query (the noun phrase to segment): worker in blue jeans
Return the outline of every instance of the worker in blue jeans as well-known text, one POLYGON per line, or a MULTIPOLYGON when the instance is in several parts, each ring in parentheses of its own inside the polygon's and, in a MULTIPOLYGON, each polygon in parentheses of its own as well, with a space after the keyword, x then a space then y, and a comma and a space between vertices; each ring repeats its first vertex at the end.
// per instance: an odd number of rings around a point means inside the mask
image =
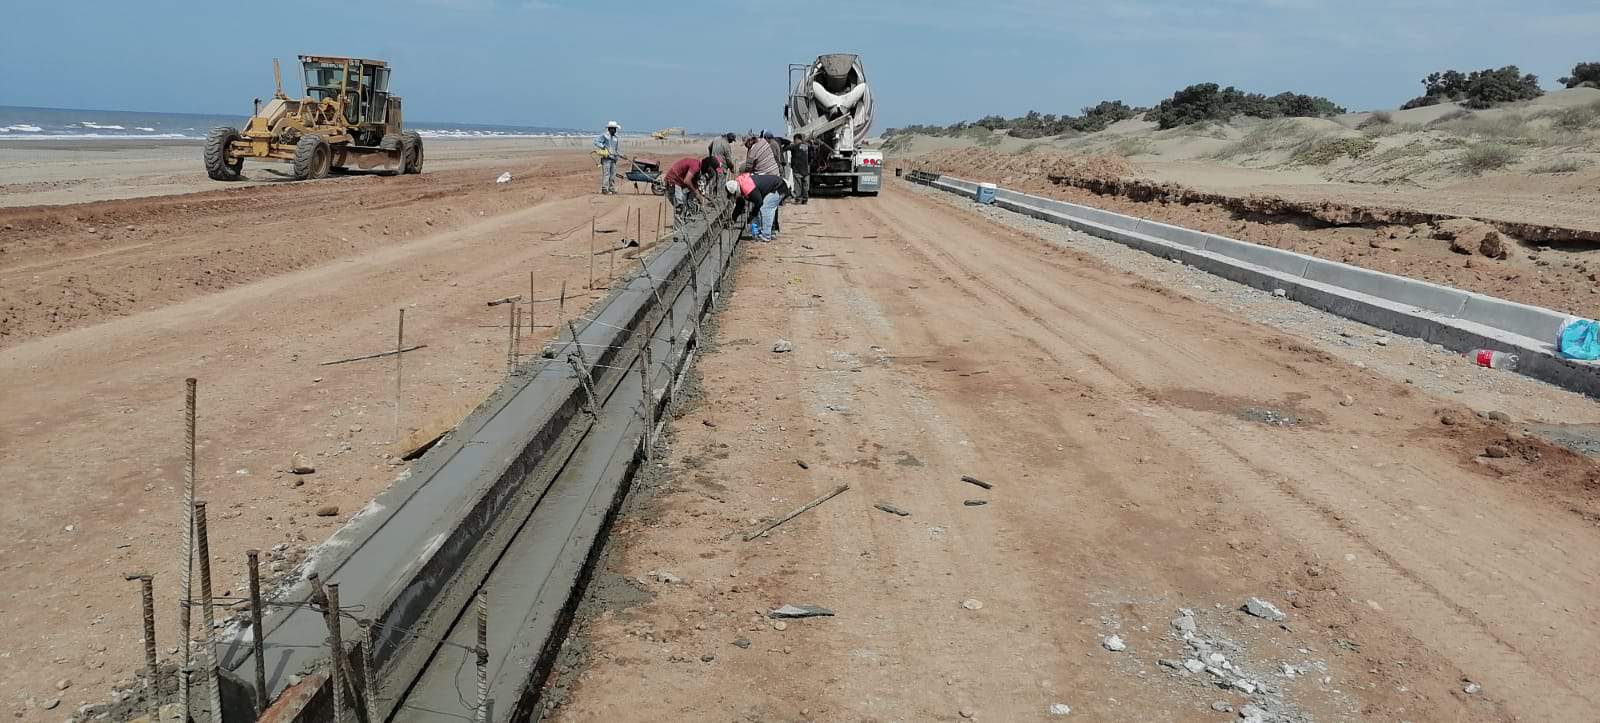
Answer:
POLYGON ((746 173, 726 182, 725 187, 729 194, 744 200, 759 208, 759 224, 753 224, 752 234, 758 241, 774 241, 774 223, 778 207, 789 192, 788 187, 781 176, 774 175, 746 173))
POLYGON ((599 157, 599 163, 601 175, 600 182, 600 193, 604 195, 615 194, 614 184, 616 163, 621 156, 620 151, 620 139, 616 138, 620 127, 617 122, 612 121, 607 124, 606 131, 594 139, 595 152, 599 157))

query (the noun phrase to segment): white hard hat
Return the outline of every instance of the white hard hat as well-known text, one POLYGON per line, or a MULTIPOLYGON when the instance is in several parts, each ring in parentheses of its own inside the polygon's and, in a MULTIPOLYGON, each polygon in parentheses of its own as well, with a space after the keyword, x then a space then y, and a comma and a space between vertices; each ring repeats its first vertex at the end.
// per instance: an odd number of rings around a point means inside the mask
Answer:
POLYGON ((608 128, 615 128, 620 129, 620 125, 614 121, 609 121, 606 126, 608 128))
POLYGON ((724 184, 727 191, 731 194, 737 194, 739 190, 739 183, 735 180, 729 180, 724 184))

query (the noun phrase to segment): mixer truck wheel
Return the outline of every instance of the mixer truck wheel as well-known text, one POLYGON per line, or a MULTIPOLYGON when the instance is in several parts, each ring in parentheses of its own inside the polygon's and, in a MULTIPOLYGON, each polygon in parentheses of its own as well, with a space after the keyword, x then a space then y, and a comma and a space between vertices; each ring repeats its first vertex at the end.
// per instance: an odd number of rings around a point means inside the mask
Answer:
POLYGON ((216 127, 209 132, 205 144, 203 157, 207 174, 212 180, 225 181, 236 181, 241 179, 242 173, 243 158, 230 160, 227 155, 230 144, 239 138, 239 131, 230 127, 216 127))
POLYGON ((293 164, 293 175, 298 180, 307 180, 324 178, 330 173, 332 162, 332 148, 319 136, 308 135, 301 138, 297 144, 293 164))

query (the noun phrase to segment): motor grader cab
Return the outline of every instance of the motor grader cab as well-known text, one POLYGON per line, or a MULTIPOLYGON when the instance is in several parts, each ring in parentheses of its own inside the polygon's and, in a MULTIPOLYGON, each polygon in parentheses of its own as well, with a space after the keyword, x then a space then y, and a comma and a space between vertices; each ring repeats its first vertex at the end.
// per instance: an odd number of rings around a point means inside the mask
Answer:
POLYGON ((397 173, 420 173, 424 159, 421 135, 402 129, 401 97, 389 94, 390 67, 383 61, 329 56, 299 56, 305 93, 297 100, 284 94, 279 64, 274 60, 275 94, 264 106, 257 99, 253 113, 242 131, 231 127, 212 128, 205 145, 204 162, 208 175, 216 181, 240 180, 245 158, 291 162, 296 180, 323 178, 336 169, 386 170, 397 173))

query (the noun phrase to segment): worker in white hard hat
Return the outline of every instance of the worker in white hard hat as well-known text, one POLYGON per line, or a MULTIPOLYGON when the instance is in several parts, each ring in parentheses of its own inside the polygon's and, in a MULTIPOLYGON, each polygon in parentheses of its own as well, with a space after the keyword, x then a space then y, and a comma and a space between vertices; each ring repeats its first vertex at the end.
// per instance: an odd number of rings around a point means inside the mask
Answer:
POLYGON ((607 123, 605 131, 594 139, 595 153, 599 158, 599 164, 601 173, 600 184, 600 193, 606 195, 615 194, 614 182, 617 159, 621 158, 620 149, 620 140, 617 136, 621 126, 613 120, 607 123))

